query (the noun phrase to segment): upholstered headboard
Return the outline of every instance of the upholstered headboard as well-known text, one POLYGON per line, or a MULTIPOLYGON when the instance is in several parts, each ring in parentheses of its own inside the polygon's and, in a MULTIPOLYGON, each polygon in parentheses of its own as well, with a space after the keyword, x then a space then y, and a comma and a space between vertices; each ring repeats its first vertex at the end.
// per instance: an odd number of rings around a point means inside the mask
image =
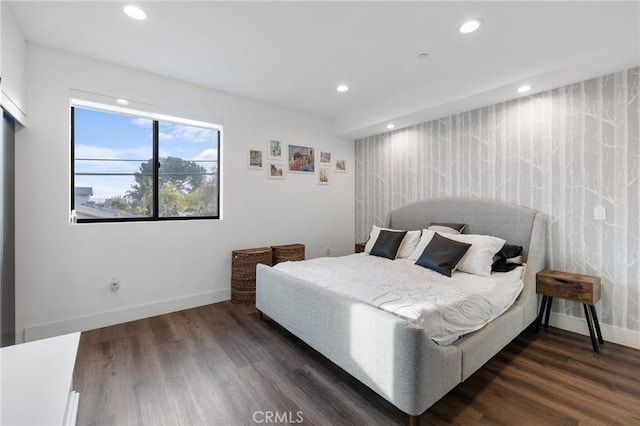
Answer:
POLYGON ((545 221, 541 213, 531 209, 499 201, 475 198, 440 198, 421 201, 404 206, 390 213, 388 226, 395 229, 416 230, 426 228, 432 222, 466 223, 468 227, 464 232, 468 233, 490 235, 499 237, 511 244, 523 246, 523 256, 527 264, 524 280, 524 288, 516 304, 524 308, 525 326, 536 318, 537 300, 535 292, 535 274, 545 267, 545 248, 546 244, 545 221))
POLYGON ((390 219, 390 227, 396 229, 415 230, 424 229, 432 222, 464 223, 468 225, 463 233, 470 233, 497 236, 512 244, 523 246, 526 258, 531 241, 531 236, 535 218, 539 213, 534 210, 499 201, 475 198, 438 198, 418 202, 407 205, 391 212, 390 219))

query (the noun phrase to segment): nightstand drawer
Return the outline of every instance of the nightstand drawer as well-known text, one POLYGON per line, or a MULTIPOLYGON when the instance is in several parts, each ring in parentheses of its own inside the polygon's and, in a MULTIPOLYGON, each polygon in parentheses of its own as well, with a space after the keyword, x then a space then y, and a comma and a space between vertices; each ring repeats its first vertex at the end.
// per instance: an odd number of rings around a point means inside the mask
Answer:
POLYGON ((548 270, 544 270, 537 274, 536 287, 536 292, 547 296, 556 297, 584 304, 594 305, 600 298, 601 279, 599 277, 548 270))

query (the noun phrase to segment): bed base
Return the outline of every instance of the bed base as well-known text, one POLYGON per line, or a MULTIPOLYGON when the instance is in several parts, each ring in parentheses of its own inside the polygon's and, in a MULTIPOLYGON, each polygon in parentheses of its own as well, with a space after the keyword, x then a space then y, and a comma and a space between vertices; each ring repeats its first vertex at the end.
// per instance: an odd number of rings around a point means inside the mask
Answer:
POLYGON ((441 221, 444 217, 450 222, 469 223, 471 232, 498 236, 513 244, 523 245, 527 265, 523 290, 515 304, 504 313, 482 329, 472 333, 447 346, 440 346, 427 337, 423 329, 394 315, 357 301, 351 300, 262 264, 257 265, 256 307, 266 315, 410 416, 409 425, 417 425, 421 414, 456 386, 476 371, 533 322, 537 316, 537 297, 535 293, 535 273, 544 268, 545 226, 542 215, 532 210, 500 202, 475 199, 439 199, 416 203, 393 212, 389 226, 399 229, 422 229, 432 221, 441 221))

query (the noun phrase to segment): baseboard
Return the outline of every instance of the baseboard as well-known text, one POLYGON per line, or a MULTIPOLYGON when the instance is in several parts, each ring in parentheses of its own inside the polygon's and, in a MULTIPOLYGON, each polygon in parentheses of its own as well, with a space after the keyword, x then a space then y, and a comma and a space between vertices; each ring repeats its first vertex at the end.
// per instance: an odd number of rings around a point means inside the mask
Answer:
POLYGON ((27 327, 24 330, 24 341, 26 342, 81 331, 85 331, 154 316, 224 301, 230 299, 230 289, 226 289, 197 294, 140 305, 78 317, 70 318, 65 320, 27 327))
MULTIPOLYGON (((640 332, 608 325, 600 322, 600 325, 604 341, 618 344, 637 349, 640 349, 640 332)), ((589 336, 588 326, 585 319, 552 312, 549 323, 552 326, 569 331, 589 336)))

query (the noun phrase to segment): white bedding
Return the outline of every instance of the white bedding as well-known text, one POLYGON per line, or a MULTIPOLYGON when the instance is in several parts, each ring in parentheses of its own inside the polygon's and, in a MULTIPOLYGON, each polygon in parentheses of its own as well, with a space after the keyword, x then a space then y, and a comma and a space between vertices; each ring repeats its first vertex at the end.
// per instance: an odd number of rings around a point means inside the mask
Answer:
POLYGON ((428 336, 441 345, 450 344, 466 333, 478 330, 508 309, 515 301, 522 289, 524 268, 520 267, 505 273, 493 273, 488 278, 456 271, 451 278, 414 264, 413 260, 403 259, 390 260, 363 253, 348 256, 319 258, 300 262, 288 262, 277 264, 274 268, 340 294, 395 314, 424 328, 428 336))

